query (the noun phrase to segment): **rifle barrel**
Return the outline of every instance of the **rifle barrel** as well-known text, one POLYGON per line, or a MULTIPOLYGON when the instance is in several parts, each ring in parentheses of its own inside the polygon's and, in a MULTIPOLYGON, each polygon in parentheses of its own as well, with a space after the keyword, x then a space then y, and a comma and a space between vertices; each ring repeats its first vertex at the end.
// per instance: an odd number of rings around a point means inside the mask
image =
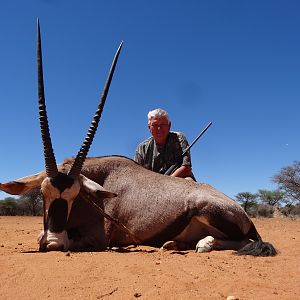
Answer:
POLYGON ((183 157, 186 153, 198 140, 207 130, 212 124, 212 122, 210 122, 206 127, 195 139, 191 144, 192 145, 190 145, 186 148, 182 154, 183 157))

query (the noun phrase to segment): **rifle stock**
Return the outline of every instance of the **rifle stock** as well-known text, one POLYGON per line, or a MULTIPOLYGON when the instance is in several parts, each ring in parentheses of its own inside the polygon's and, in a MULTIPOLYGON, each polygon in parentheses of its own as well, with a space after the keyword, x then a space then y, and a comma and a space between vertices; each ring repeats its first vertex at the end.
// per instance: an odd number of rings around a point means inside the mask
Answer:
POLYGON ((175 164, 170 167, 169 168, 164 174, 165 175, 171 175, 175 170, 179 168, 179 164, 175 164))

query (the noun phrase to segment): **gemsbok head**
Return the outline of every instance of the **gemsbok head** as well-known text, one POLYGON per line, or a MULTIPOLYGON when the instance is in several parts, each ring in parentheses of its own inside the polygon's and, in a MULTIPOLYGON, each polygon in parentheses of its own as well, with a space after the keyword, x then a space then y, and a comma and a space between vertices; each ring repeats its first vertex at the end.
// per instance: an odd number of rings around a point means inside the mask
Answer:
POLYGON ((37 56, 38 78, 38 93, 39 115, 41 133, 44 151, 45 167, 45 171, 32 175, 24 177, 12 182, 1 184, 1 190, 6 190, 12 194, 22 194, 31 189, 40 187, 43 201, 44 230, 40 236, 40 251, 57 250, 63 250, 68 248, 68 242, 67 233, 65 229, 74 199, 78 196, 81 189, 97 198, 108 198, 115 197, 115 194, 105 190, 102 186, 81 174, 81 171, 97 129, 109 89, 110 85, 123 42, 119 46, 113 60, 97 109, 92 121, 85 139, 77 155, 71 168, 67 171, 58 168, 52 146, 45 103, 42 56, 41 38, 39 20, 37 20, 37 56))

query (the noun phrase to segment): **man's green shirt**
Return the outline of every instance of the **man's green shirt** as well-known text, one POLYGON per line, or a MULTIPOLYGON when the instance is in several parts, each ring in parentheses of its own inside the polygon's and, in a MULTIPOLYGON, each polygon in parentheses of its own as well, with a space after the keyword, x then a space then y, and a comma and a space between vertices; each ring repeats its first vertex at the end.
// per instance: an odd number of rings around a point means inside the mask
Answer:
POLYGON ((183 133, 179 132, 173 132, 171 131, 168 137, 165 145, 161 146, 156 144, 153 137, 149 138, 140 144, 138 146, 136 150, 134 160, 141 165, 150 170, 163 174, 168 170, 168 168, 177 163, 179 166, 183 165, 187 166, 191 166, 191 159, 189 151, 183 156, 181 155, 189 145, 183 133))

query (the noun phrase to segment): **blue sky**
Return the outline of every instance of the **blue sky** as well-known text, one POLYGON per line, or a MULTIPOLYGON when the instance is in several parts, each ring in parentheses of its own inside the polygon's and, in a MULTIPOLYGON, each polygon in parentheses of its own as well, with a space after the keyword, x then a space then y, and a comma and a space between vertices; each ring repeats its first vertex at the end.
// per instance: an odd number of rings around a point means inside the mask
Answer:
MULTIPOLYGON (((27 0, 1 1, 0 8, 0 96, 1 100, 0 119, 1 142, 0 159, 0 183, 38 172, 44 168, 37 107, 36 42, 36 19, 40 18, 42 38, 45 91, 52 140, 57 162, 77 154, 95 110, 114 54, 120 42, 124 43, 98 131, 90 150, 89 156, 117 154, 133 157, 137 144, 149 136, 146 116, 149 110, 159 107, 166 109, 170 114, 173 130, 184 132, 190 143, 211 120, 213 125, 191 150, 193 169, 198 181, 209 183, 231 197, 240 192, 255 192, 259 189, 276 189, 270 178, 283 167, 299 160, 300 98, 300 1, 255 0, 251 1, 233 0, 151 1, 135 0, 131 1, 27 0)), ((0 199, 9 196, 0 192, 0 199)))

